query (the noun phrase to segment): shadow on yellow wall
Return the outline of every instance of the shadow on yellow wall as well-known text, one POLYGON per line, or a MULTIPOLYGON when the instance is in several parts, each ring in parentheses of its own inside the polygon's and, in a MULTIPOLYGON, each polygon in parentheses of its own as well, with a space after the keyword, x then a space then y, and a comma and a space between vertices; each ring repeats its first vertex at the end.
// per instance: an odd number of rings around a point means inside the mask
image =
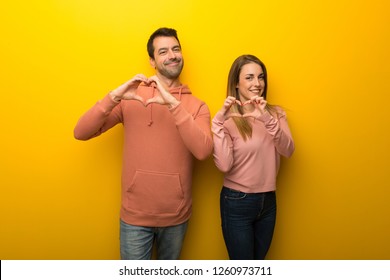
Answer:
MULTIPOLYGON (((207 1, 114 1, 39 0, 2 3, 0 58, 1 126, 0 188, 0 259, 119 259, 119 208, 122 131, 120 125, 100 137, 87 142, 73 140, 73 127, 80 116, 111 89, 138 73, 152 74, 146 51, 146 40, 157 27, 165 26, 177 28, 183 48, 185 67, 182 80, 190 86, 195 95, 207 102, 213 115, 219 110, 225 97, 227 73, 234 59, 245 52, 255 54, 266 63, 270 75, 269 102, 285 106, 297 150, 291 159, 283 160, 278 183, 278 217, 275 235, 268 257, 272 259, 390 259, 389 182, 388 176, 390 151, 388 143, 390 119, 387 108, 390 100, 389 71, 389 2, 384 0, 351 1, 250 1, 225 5, 207 1)), ((226 259, 227 255, 220 230, 219 195, 223 177, 210 159, 195 165, 193 214, 183 249, 182 259, 226 259)))

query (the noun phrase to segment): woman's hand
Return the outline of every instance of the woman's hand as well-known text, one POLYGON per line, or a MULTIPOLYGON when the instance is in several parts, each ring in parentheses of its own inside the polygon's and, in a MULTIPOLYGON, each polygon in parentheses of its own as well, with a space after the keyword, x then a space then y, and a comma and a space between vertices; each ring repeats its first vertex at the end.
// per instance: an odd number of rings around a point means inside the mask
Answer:
POLYGON ((255 96, 253 97, 247 101, 242 104, 244 106, 248 104, 252 104, 254 105, 254 109, 252 112, 244 114, 243 117, 252 117, 257 118, 264 114, 266 112, 266 108, 267 102, 263 97, 259 96, 255 96))
POLYGON ((225 100, 223 106, 220 111, 222 114, 226 116, 228 113, 231 107, 235 104, 242 105, 241 101, 236 99, 236 98, 232 96, 228 96, 225 100))

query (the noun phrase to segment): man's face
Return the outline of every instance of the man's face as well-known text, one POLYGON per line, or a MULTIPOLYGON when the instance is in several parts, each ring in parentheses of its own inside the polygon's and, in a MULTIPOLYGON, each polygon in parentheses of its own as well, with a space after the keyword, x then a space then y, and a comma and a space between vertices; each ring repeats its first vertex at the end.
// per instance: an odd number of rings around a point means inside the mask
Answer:
POLYGON ((153 42, 154 50, 154 59, 150 58, 150 62, 152 67, 156 68, 156 71, 166 78, 171 79, 177 79, 182 71, 183 65, 183 59, 180 45, 179 44, 175 37, 164 37, 160 36, 155 38, 153 42))

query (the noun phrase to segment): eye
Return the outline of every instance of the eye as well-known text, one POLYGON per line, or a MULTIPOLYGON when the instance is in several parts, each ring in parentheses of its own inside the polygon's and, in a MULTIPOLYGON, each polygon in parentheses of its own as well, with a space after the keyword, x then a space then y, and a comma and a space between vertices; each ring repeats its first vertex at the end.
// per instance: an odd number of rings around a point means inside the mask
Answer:
POLYGON ((167 52, 167 50, 163 49, 159 51, 158 54, 161 55, 165 55, 167 52))
POLYGON ((181 48, 180 47, 177 47, 173 48, 173 51, 176 52, 180 52, 181 50, 181 48))
POLYGON ((265 75, 263 74, 265 73, 263 73, 259 75, 258 78, 260 80, 264 80, 265 75))

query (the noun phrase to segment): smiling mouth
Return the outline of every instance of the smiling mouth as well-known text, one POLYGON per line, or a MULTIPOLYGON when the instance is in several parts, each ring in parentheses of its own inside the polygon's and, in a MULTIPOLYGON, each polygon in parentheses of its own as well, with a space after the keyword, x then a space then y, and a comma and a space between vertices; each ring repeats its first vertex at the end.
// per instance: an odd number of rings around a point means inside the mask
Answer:
POLYGON ((179 64, 180 64, 181 60, 178 60, 177 59, 164 63, 164 65, 169 66, 175 66, 179 64))

